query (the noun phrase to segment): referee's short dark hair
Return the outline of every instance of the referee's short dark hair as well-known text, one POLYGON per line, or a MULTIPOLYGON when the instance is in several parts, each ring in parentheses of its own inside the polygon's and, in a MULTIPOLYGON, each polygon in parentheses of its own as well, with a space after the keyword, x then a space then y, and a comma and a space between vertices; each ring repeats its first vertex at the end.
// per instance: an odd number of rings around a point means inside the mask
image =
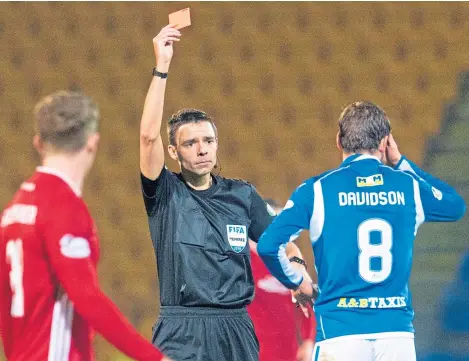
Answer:
POLYGON ((190 123, 209 122, 212 126, 214 130, 216 137, 218 137, 218 133, 212 117, 200 110, 189 108, 183 109, 172 115, 168 122, 167 130, 168 134, 169 142, 171 145, 176 146, 176 137, 177 131, 181 125, 190 123))
POLYGON ((377 150, 382 139, 390 134, 391 130, 390 122, 384 111, 378 106, 370 102, 360 101, 347 105, 342 112, 339 121, 339 140, 340 144, 344 150, 349 153, 355 153, 361 150, 372 151, 377 150))

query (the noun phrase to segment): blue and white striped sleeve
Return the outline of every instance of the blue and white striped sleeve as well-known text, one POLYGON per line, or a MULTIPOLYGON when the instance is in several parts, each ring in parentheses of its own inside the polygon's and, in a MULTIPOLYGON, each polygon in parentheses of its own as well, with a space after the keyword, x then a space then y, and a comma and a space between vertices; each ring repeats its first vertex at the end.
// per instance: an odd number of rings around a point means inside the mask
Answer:
POLYGON ((460 196, 454 188, 437 178, 425 172, 412 162, 403 156, 397 165, 396 168, 412 175, 414 179, 414 192, 417 197, 416 199, 421 205, 424 219, 421 221, 432 222, 449 222, 456 221, 463 217, 466 207, 464 199, 460 196))
POLYGON ((263 261, 273 276, 277 278, 286 288, 294 289, 300 285, 304 277, 291 266, 286 254, 285 248, 288 242, 295 240, 302 231, 309 228, 313 207, 314 196, 313 185, 314 181, 312 179, 307 181, 298 187, 287 202, 283 210, 268 227, 262 235, 258 243, 258 252, 263 261))

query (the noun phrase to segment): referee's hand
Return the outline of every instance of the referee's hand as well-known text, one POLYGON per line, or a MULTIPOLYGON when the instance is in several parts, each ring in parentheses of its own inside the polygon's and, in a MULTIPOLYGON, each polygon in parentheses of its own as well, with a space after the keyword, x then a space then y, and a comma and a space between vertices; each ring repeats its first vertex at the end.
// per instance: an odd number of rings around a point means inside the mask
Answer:
POLYGON ((179 41, 180 41, 181 32, 173 27, 176 25, 166 25, 160 32, 153 40, 154 51, 156 58, 156 67, 157 71, 162 72, 167 72, 173 55, 173 43, 179 41))

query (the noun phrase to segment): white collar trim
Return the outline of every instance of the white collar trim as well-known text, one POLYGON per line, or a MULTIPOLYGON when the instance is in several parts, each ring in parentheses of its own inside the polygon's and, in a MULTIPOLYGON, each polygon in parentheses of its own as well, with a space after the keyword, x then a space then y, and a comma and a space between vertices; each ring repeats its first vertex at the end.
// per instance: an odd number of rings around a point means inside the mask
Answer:
POLYGON ((373 159, 379 161, 381 163, 380 159, 378 157, 371 155, 367 154, 363 154, 351 161, 354 162, 366 159, 373 159))
POLYGON ((67 175, 60 171, 54 168, 43 166, 39 166, 35 168, 38 172, 56 176, 57 177, 64 181, 72 190, 78 197, 81 197, 81 191, 79 188, 67 175))

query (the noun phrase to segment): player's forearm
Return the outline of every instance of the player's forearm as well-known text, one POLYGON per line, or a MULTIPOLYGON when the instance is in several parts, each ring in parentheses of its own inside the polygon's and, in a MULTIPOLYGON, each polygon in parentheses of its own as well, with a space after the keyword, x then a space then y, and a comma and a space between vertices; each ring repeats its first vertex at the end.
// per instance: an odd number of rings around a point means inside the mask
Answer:
POLYGON ((406 157, 402 156, 401 160, 399 162, 396 167, 396 168, 400 170, 409 171, 415 174, 424 180, 431 185, 443 192, 456 193, 453 187, 452 187, 445 182, 427 173, 420 168, 414 163, 406 157))
MULTIPOLYGON (((143 139, 147 141, 155 141, 160 137, 164 103, 165 92, 167 79, 163 79, 157 76, 154 76, 151 83, 145 100, 140 129, 140 134, 143 139)), ((167 71, 167 66, 161 66, 156 68, 161 72, 167 71)))
POLYGON ((403 156, 397 166, 398 169, 408 171, 414 174, 424 183, 431 186, 431 191, 433 194, 428 198, 421 194, 422 202, 424 206, 424 212, 426 221, 442 221, 446 222, 456 221, 462 218, 466 209, 466 205, 464 200, 453 187, 441 180, 423 171, 415 164, 403 156), (429 201, 429 199, 434 200, 438 200, 435 202, 429 201), (432 204, 434 206, 428 206, 432 204))
POLYGON ((303 259, 303 256, 299 248, 296 244, 292 242, 288 242, 285 248, 285 251, 288 259, 289 259, 293 257, 297 257, 301 259, 303 259))
POLYGON ((88 285, 82 288, 77 292, 72 292, 70 297, 78 312, 91 326, 95 330, 118 349, 133 359, 141 361, 158 361, 162 359, 163 355, 137 332, 133 326, 126 319, 110 299, 98 289, 91 290, 88 285), (91 291, 82 292, 87 289, 91 291))
POLYGON ((262 236, 259 241, 257 249, 259 255, 272 275, 278 279, 285 287, 292 289, 296 288, 303 280, 302 274, 297 272, 291 265, 286 252, 285 248, 290 242, 286 245, 282 244, 281 238, 273 236, 277 233, 269 228, 262 236))

